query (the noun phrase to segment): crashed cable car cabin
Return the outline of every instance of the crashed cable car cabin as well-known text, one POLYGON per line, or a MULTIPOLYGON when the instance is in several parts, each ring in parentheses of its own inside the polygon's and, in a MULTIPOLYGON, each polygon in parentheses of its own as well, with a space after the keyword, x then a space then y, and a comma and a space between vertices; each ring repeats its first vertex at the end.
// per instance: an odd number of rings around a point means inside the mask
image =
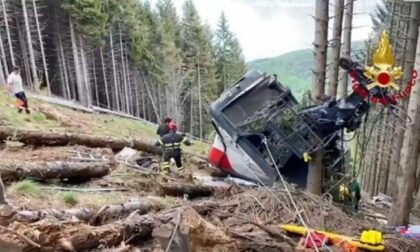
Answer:
MULTIPOLYGON (((275 77, 251 70, 229 89, 224 92, 221 97, 211 104, 210 111, 212 122, 217 134, 208 156, 209 161, 212 165, 233 176, 253 181, 267 185, 272 185, 279 177, 276 166, 289 182, 305 187, 307 178, 308 166, 303 157, 307 153, 328 145, 325 139, 314 131, 317 127, 310 116, 305 113, 297 112, 298 102, 289 90, 279 83, 275 77)), ((342 153, 333 144, 330 152, 338 156, 342 153)), ((336 162, 335 169, 340 169, 340 162, 336 162)), ((337 139, 329 139, 332 143, 337 139)))
POLYGON ((409 95, 418 72, 413 71, 413 78, 403 91, 398 92, 399 86, 393 82, 402 76, 402 68, 394 66, 394 59, 388 35, 383 32, 372 60, 374 66, 364 66, 348 57, 340 59, 339 64, 350 76, 352 80, 352 93, 338 100, 333 97, 320 97, 316 105, 299 108, 298 103, 290 91, 279 83, 275 77, 264 74, 254 70, 249 72, 211 104, 210 111, 217 134, 210 150, 208 159, 212 165, 234 176, 254 181, 262 184, 271 185, 279 178, 279 173, 283 174, 289 181, 302 187, 306 186, 308 167, 307 163, 311 154, 323 148, 323 174, 330 182, 342 176, 345 170, 344 163, 348 140, 344 140, 344 130, 349 133, 361 127, 362 119, 369 111, 371 102, 383 105, 395 105, 398 99, 403 99, 409 95))
POLYGON ((280 178, 272 160, 282 172, 286 175, 288 179, 302 186, 306 183, 307 165, 300 157, 302 157, 299 146, 309 144, 303 131, 299 132, 295 131, 295 120, 297 116, 293 109, 298 103, 290 91, 279 83, 273 76, 268 76, 255 70, 249 72, 228 90, 222 94, 218 100, 211 104, 210 111, 217 134, 209 155, 209 160, 211 164, 234 176, 270 185, 280 178))

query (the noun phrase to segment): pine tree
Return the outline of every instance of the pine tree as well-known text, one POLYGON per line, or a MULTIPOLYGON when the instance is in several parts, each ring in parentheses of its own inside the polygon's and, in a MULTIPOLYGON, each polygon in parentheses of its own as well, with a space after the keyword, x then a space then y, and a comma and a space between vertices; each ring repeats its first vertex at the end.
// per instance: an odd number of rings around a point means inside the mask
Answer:
POLYGON ((219 21, 218 28, 215 35, 215 57, 217 72, 217 76, 220 81, 218 87, 218 93, 220 93, 227 88, 227 85, 230 85, 242 75, 245 73, 246 67, 239 42, 235 37, 233 33, 230 31, 227 19, 223 11, 219 21))
MULTIPOLYGON (((400 160, 399 164, 400 174, 397 178, 397 184, 396 182, 397 190, 395 200, 391 210, 392 213, 389 217, 390 224, 397 226, 403 225, 405 226, 409 224, 410 212, 413 206, 413 191, 415 191, 416 181, 416 174, 418 150, 420 138, 419 130, 420 126, 420 119, 419 115, 420 111, 420 89, 419 82, 417 79, 417 82, 410 97, 409 103, 407 111, 410 118, 412 119, 413 123, 407 123, 402 146, 400 160)), ((416 69, 420 69, 420 39, 417 39, 417 43, 415 65, 416 69)), ((418 26, 415 28, 419 29, 418 26)))
POLYGON ((166 99, 166 108, 164 108, 166 113, 177 122, 182 125, 184 121, 182 107, 182 98, 181 94, 186 92, 184 80, 185 76, 189 73, 183 71, 182 66, 182 60, 181 49, 178 47, 180 43, 180 25, 175 8, 171 0, 161 0, 157 3, 158 17, 159 21, 158 30, 159 37, 155 47, 157 50, 157 59, 161 72, 159 80, 163 85, 164 89, 164 95, 166 99))
POLYGON ((181 40, 181 46, 183 54, 183 61, 184 69, 188 74, 186 77, 186 85, 188 85, 190 98, 185 110, 189 111, 190 127, 191 132, 203 137, 205 133, 205 121, 208 104, 215 96, 217 85, 215 74, 215 68, 212 57, 211 50, 211 43, 208 41, 209 35, 202 25, 196 9, 191 0, 189 0, 184 3, 183 10, 184 16, 182 21, 181 40))
POLYGON ((102 42, 102 37, 106 32, 108 16, 105 10, 105 1, 99 0, 68 0, 63 3, 62 7, 68 12, 74 22, 76 30, 80 32, 88 38, 93 40, 95 42, 102 42))

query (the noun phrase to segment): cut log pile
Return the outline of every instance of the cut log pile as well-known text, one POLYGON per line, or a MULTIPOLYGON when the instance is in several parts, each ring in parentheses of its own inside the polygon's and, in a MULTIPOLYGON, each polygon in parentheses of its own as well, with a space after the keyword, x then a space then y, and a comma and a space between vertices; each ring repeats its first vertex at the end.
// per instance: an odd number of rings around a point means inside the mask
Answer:
MULTIPOLYGON (((283 223, 299 223, 286 193, 277 192, 275 197, 272 191, 259 190, 247 190, 247 191, 224 199, 195 202, 181 202, 181 206, 156 212, 151 210, 159 210, 161 206, 153 207, 156 202, 152 202, 145 208, 128 204, 105 207, 98 211, 85 210, 86 213, 68 212, 61 216, 80 215, 77 221, 65 218, 58 221, 47 217, 55 214, 44 214, 40 220, 29 225, 25 224, 23 219, 15 219, 8 227, 38 244, 42 247, 37 248, 18 236, 3 230, 0 234, 3 240, 10 243, 17 244, 25 251, 79 251, 118 246, 122 243, 134 245, 140 248, 151 246, 163 252, 168 247, 173 251, 295 251, 297 240, 291 238, 280 232, 278 224, 283 223), (109 214, 113 216, 104 222, 92 221, 101 219, 109 214), (118 211, 124 213, 118 217, 118 211)), ((343 212, 337 207, 326 202, 316 196, 303 194, 295 194, 296 200, 307 225, 313 228, 331 230, 341 234, 358 236, 361 229, 377 227, 377 223, 359 219, 354 219, 343 212)), ((417 242, 397 242, 390 244, 388 251, 416 251, 417 242)))

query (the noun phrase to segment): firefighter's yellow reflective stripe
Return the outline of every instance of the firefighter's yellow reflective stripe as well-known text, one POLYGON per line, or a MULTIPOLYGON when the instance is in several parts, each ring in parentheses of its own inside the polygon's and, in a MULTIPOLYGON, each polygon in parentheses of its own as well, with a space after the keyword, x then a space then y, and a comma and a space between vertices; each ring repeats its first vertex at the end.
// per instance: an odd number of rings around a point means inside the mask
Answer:
POLYGON ((308 153, 306 152, 302 154, 304 155, 303 156, 304 162, 307 162, 311 160, 312 159, 308 153))
POLYGON ((173 143, 169 144, 164 144, 165 147, 180 146, 180 143, 176 143, 172 144, 173 143))
POLYGON ((161 162, 160 166, 161 166, 162 169, 169 169, 170 167, 170 166, 169 162, 161 162))
POLYGON ((162 146, 163 145, 165 144, 161 141, 163 140, 159 140, 159 142, 162 146))

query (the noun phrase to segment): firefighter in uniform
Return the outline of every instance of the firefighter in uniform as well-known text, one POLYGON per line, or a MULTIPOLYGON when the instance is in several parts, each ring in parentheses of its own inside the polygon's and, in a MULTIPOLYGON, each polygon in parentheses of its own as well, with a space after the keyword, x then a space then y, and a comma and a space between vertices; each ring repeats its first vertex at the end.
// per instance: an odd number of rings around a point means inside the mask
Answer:
POLYGON ((183 143, 188 146, 192 144, 181 134, 176 132, 177 128, 175 123, 171 122, 168 124, 170 132, 161 137, 161 139, 154 145, 163 147, 163 161, 161 164, 161 170, 165 173, 169 172, 171 158, 173 158, 179 171, 183 170, 181 158, 182 158, 181 145, 183 143))
POLYGON ((346 175, 345 180, 347 181, 346 182, 340 185, 340 200, 346 204, 352 206, 353 210, 358 211, 359 209, 359 203, 361 199, 361 191, 360 186, 356 179, 354 178, 350 175, 346 175))

